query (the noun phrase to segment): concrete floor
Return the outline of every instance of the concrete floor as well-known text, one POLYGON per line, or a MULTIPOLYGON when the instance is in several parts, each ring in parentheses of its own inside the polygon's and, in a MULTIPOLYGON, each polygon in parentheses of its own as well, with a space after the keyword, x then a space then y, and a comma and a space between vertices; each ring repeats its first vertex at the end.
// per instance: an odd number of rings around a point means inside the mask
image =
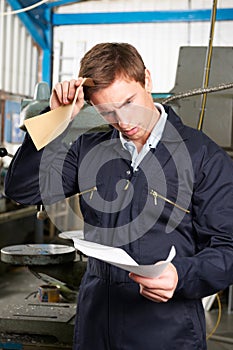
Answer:
MULTIPOLYGON (((57 349, 72 349, 72 337, 76 305, 69 303, 61 303, 54 305, 39 302, 36 293, 41 281, 34 276, 26 267, 15 267, 0 276, 0 343, 6 344, 10 342, 23 344, 23 349, 37 349, 37 345, 40 350, 57 349), (38 305, 47 304, 48 309, 41 319, 38 315, 32 317, 29 315, 20 316, 22 307, 25 315, 25 309, 28 313, 33 312, 38 305), (6 328, 19 330, 15 335, 6 334, 6 328), (56 305, 60 308, 56 311, 56 305)), ((222 307, 222 313, 220 323, 217 329, 213 335, 208 341, 208 350, 233 350, 233 312, 229 314, 227 311, 226 298, 225 294, 221 297, 222 307)), ((207 335, 211 332, 215 326, 218 318, 218 311, 217 304, 215 301, 211 310, 206 313, 207 335)))
MULTIPOLYGON (((228 294, 226 291, 220 299, 221 301, 221 315, 220 322, 217 328, 213 334, 207 342, 208 350, 233 350, 233 311, 229 313, 227 305, 228 294)), ((213 331, 216 325, 219 315, 219 309, 215 300, 214 306, 210 309, 212 310, 206 312, 206 320, 207 336, 213 331)))

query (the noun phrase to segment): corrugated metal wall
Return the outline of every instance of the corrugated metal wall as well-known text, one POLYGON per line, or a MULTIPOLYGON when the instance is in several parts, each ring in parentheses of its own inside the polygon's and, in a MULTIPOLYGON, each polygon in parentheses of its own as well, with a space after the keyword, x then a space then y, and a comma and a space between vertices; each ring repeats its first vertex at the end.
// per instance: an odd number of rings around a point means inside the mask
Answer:
MULTIPOLYGON (((64 26, 54 28, 54 67, 53 84, 59 80, 77 76, 79 61, 85 52, 98 42, 109 41, 122 41, 129 42, 135 45, 144 58, 146 65, 151 71, 154 84, 153 92, 168 92, 174 87, 179 50, 181 46, 191 46, 208 45, 210 22, 181 22, 169 23, 163 22, 161 23, 146 23, 94 25, 64 26)), ((32 95, 38 76, 38 70, 39 52, 32 39, 16 15, 0 16, 0 89, 17 94, 32 95)), ((214 0, 101 0, 97 1, 85 1, 70 5, 58 7, 56 11, 60 13, 81 13, 129 11, 159 11, 199 9, 211 9, 214 0)), ((232 32, 233 22, 216 22, 214 46, 233 46, 232 32)), ((233 7, 233 0, 218 0, 218 8, 233 7)), ((12 11, 5 0, 0 0, 0 12, 12 11)))
POLYGON ((5 0, 0 0, 0 89, 11 93, 32 96, 34 92, 35 85, 37 81, 38 69, 38 63, 39 51, 32 39, 16 15, 2 15, 5 13, 12 11, 12 8, 7 4, 5 0))
MULTIPOLYGON (((207 46, 209 40, 210 22, 185 22, 165 23, 119 24, 66 26, 56 27, 54 31, 55 59, 53 82, 54 83, 62 78, 66 79, 77 76, 79 59, 83 54, 95 44, 99 42, 110 41, 121 41, 133 43, 142 55, 146 65, 151 71, 154 84, 153 92, 169 92, 174 86, 179 50, 180 46, 207 46), (59 54, 61 46, 63 59, 59 62, 59 54)), ((144 1, 140 0, 103 0, 101 1, 88 1, 58 8, 57 13, 82 13, 103 12, 126 11, 153 11, 201 9, 212 9, 213 0, 148 0, 144 1)), ((228 22, 217 22, 216 25, 214 43, 215 46, 233 46, 233 40, 231 35, 233 28, 233 24, 231 20, 228 22)), ((218 0, 218 8, 233 7, 233 0, 218 0)))

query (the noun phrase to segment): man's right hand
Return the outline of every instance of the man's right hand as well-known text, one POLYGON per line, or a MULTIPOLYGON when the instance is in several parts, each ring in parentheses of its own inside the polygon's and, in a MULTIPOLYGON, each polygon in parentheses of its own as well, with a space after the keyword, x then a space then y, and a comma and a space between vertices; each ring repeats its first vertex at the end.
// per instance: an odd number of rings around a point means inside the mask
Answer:
MULTIPOLYGON (((50 106, 51 110, 55 109, 63 105, 67 105, 72 103, 75 96, 76 89, 79 87, 83 79, 82 78, 78 78, 78 80, 73 79, 69 81, 66 81, 58 83, 54 86, 50 100, 50 106)), ((83 106, 84 104, 84 97, 83 88, 81 85, 78 95, 75 106, 73 111, 72 118, 73 119, 75 115, 77 115, 83 106)))

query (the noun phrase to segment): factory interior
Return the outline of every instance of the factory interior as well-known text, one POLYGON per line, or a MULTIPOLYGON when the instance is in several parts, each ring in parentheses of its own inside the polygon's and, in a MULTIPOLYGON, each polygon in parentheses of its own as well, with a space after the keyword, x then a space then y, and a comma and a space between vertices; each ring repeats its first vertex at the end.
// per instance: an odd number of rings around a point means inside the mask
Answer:
MULTIPOLYGON (((121 41, 132 42, 148 59, 148 64, 155 73, 155 82, 152 94, 154 101, 170 105, 187 125, 203 131, 233 158, 233 38, 233 0, 206 1, 178 0, 174 1, 164 0, 44 0, 37 2, 33 0, 0 0, 0 207, 0 349, 34 349, 49 350, 72 349, 74 325, 80 283, 86 268, 87 257, 74 248, 72 235, 83 236, 83 221, 79 208, 79 196, 71 197, 50 206, 27 206, 16 203, 4 194, 4 181, 11 160, 23 141, 25 134, 24 121, 39 114, 48 106, 52 87, 58 81, 70 79, 77 70, 79 58, 94 44, 104 41, 121 41), (75 36, 81 38, 72 46, 75 36), (154 51, 155 46, 161 48, 159 53, 154 51)), ((233 348, 233 286, 202 300, 205 309, 208 350, 229 350, 233 348)), ((72 143, 78 135, 93 128, 103 127, 100 118, 94 111, 87 120, 84 115, 89 112, 84 107, 72 128, 68 142, 72 143)))

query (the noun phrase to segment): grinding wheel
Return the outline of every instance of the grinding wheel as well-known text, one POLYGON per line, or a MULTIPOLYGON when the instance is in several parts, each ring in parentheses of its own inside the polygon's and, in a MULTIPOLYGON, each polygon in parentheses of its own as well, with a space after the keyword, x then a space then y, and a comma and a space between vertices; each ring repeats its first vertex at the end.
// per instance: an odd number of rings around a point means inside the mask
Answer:
POLYGON ((1 249, 1 258, 2 262, 3 262, 15 265, 40 265, 57 264, 61 264, 70 262, 74 261, 76 256, 76 252, 75 248, 66 245, 50 244, 27 244, 23 245, 17 245, 5 247, 1 249))

